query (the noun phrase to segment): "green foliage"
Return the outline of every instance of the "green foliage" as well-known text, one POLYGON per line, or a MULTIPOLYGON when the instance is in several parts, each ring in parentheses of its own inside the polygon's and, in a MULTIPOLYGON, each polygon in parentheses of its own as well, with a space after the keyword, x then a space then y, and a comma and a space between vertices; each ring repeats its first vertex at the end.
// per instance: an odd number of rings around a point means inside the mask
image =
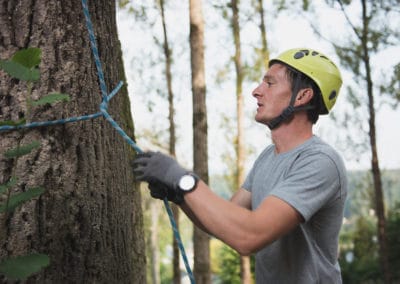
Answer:
POLYGON ((41 49, 39 48, 28 48, 16 52, 13 56, 11 60, 13 62, 14 62, 18 63, 27 68, 31 69, 36 67, 40 65, 41 59, 41 49))
POLYGON ((2 69, 11 76, 20 80, 31 82, 38 81, 40 77, 40 73, 37 67, 38 67, 41 61, 41 50, 38 48, 27 48, 29 49, 24 49, 16 52, 10 60, 0 60, 0 68, 2 69))
POLYGON ((1 204, 0 207, 0 213, 2 213, 6 211, 11 212, 15 210, 15 208, 24 203, 31 200, 32 199, 39 196, 43 193, 44 193, 44 188, 40 187, 34 187, 36 188, 31 188, 29 189, 25 192, 19 193, 12 196, 11 196, 6 204, 1 204))
POLYGON ((0 60, 0 68, 2 69, 12 77, 24 81, 34 82, 39 80, 40 76, 39 70, 38 70, 34 68, 30 69, 16 62, 0 60))
POLYGON ((4 275, 9 279, 14 280, 22 280, 26 279, 30 275, 39 271, 43 268, 49 265, 50 261, 49 256, 42 254, 30 254, 26 255, 7 259, 1 262, 0 263, 0 273, 4 275))
POLYGON ((26 123, 26 119, 25 118, 21 118, 23 119, 20 119, 16 121, 9 120, 5 121, 0 121, 0 126, 15 126, 22 125, 26 123))
POLYGON ((397 108, 400 102, 400 83, 399 85, 400 79, 400 63, 397 63, 393 68, 392 70, 393 72, 390 78, 390 81, 386 84, 381 84, 380 87, 380 93, 385 93, 389 95, 387 96, 390 96, 392 100, 392 106, 393 108, 397 108))
MULTIPOLYGON (((31 100, 32 83, 39 80, 40 76, 38 67, 41 61, 41 50, 38 48, 28 48, 16 52, 10 60, 0 60, 0 68, 14 78, 28 82, 27 86, 28 92, 27 104, 28 114, 31 106, 37 106, 60 101, 69 101, 69 96, 65 94, 53 93, 36 101, 31 100)), ((12 280, 22 280, 39 271, 44 267, 48 266, 50 262, 49 257, 43 254, 30 254, 21 256, 3 259, 0 263, 0 273, 12 280)), ((12 176, 5 184, 0 184, 0 194, 7 196, 0 205, 0 213, 7 215, 23 204, 44 193, 44 188, 40 187, 33 187, 23 192, 12 194, 12 188, 17 185, 17 177, 12 176)), ((8 159, 15 159, 15 161, 20 157, 28 154, 41 146, 40 141, 34 141, 29 144, 25 145, 18 144, 15 148, 9 150, 4 153, 4 157, 8 159)), ((26 118, 22 118, 17 121, 6 121, 0 122, 0 126, 8 125, 12 126, 21 125, 26 122, 26 118)))
MULTIPOLYGON (((342 272, 343 282, 348 284, 369 283, 383 283, 382 274, 380 270, 377 237, 376 233, 375 218, 367 217, 358 217, 354 224, 349 228, 345 226, 340 239, 341 247, 341 251, 339 260, 342 272)), ((390 268, 392 275, 393 284, 400 282, 400 272, 397 267, 400 267, 400 260, 398 256, 400 255, 400 204, 398 203, 396 207, 388 213, 387 226, 390 268)))
POLYGON ((374 224, 374 220, 370 220, 364 217, 359 217, 356 221, 353 231, 348 232, 348 240, 352 240, 352 246, 347 246, 347 249, 342 249, 340 258, 339 259, 341 267, 343 280, 344 283, 362 283, 368 280, 372 280, 376 281, 380 280, 381 275, 379 267, 378 250, 378 246, 376 233, 376 229, 374 224))
POLYGON ((399 259, 400 253, 400 201, 398 201, 394 209, 389 212, 387 220, 388 248, 389 246, 389 260, 390 266, 392 273, 392 280, 396 283, 400 283, 400 270, 398 269, 400 266, 400 257, 399 259))
MULTIPOLYGON (((0 60, 0 68, 12 77, 27 82, 28 95, 27 100, 27 112, 29 115, 31 106, 37 106, 54 103, 62 101, 69 101, 70 99, 69 95, 61 93, 52 93, 47 95, 36 101, 31 100, 32 84, 40 79, 40 73, 38 66, 40 65, 42 52, 40 48, 28 48, 17 51, 10 60, 0 60)), ((5 125, 12 126, 21 125, 25 123, 27 119, 23 118, 17 121, 8 120, 6 121, 0 122, 0 127, 5 125)))
POLYGON ((33 106, 37 106, 46 104, 50 104, 55 103, 61 101, 69 101, 70 99, 69 95, 61 93, 52 93, 48 95, 47 95, 36 101, 33 101, 32 104, 33 106))
POLYGON ((235 284, 235 283, 239 284, 241 283, 240 274, 240 257, 238 253, 229 247, 224 245, 219 252, 219 256, 223 264, 222 266, 221 264, 221 273, 219 276, 221 280, 221 283, 228 284, 228 283, 235 284))
POLYGON ((16 185, 17 179, 15 177, 11 177, 9 181, 5 184, 1 184, 0 187, 0 194, 4 193, 7 190, 11 188, 15 185, 16 185))
MULTIPOLYGON (((21 256, 14 258, 6 258, 0 262, 0 273, 11 279, 25 279, 30 275, 49 265, 49 258, 47 255, 39 254, 30 254, 28 255, 21 256)), ((19 206, 44 193, 44 188, 38 187, 31 188, 24 192, 11 195, 11 190, 17 183, 17 177, 12 177, 4 184, 0 184, 0 194, 7 194, 6 202, 0 203, 0 213, 9 213, 15 210, 19 206)), ((15 148, 7 151, 4 156, 9 159, 17 159, 22 156, 28 154, 33 150, 41 146, 37 140, 29 144, 21 146, 19 145, 15 148)))
POLYGON ((5 157, 10 159, 13 158, 17 158, 25 155, 30 153, 33 149, 39 148, 41 144, 37 141, 33 141, 32 143, 25 145, 21 146, 19 145, 15 148, 9 150, 4 153, 4 155, 5 157))
POLYGON ((211 243, 212 249, 211 248, 212 258, 211 263, 213 274, 217 275, 216 276, 215 283, 226 284, 241 284, 240 269, 240 255, 234 250, 220 241, 215 239, 213 239, 211 243))
MULTIPOLYGON (((343 226, 340 237, 340 257, 339 259, 344 283, 383 283, 382 274, 380 269, 378 241, 376 223, 376 217, 371 210, 374 206, 373 200, 372 179, 371 173, 364 171, 353 171, 348 173, 349 181, 349 193, 346 205, 346 210, 345 215, 347 220, 343 226)), ((382 172, 382 183, 385 194, 385 206, 388 212, 386 222, 388 244, 389 260, 393 283, 400 282, 400 271, 396 268, 400 267, 400 261, 399 257, 400 253, 400 193, 398 189, 400 184, 400 174, 399 170, 387 170, 382 172)))

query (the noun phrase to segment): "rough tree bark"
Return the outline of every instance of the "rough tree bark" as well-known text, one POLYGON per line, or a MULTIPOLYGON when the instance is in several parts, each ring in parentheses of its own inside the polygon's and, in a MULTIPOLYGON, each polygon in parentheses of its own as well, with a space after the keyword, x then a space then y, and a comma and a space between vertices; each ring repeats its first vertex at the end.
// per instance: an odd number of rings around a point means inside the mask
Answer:
MULTIPOLYGON (((0 133, 0 183, 6 182, 13 175, 19 176, 18 184, 13 191, 20 192, 31 186, 43 186, 46 191, 42 196, 23 205, 7 218, 5 228, 5 239, 0 239, 0 258, 34 252, 49 254, 52 263, 46 269, 28 279, 30 283, 145 283, 145 259, 141 209, 139 191, 135 189, 130 164, 134 152, 103 118, 98 119, 64 125, 0 133), (3 153, 19 143, 26 144, 33 140, 40 141, 41 147, 30 154, 19 158, 15 166, 3 157, 3 153)), ((0 0, 0 59, 8 59, 17 50, 29 47, 37 47, 42 50, 41 75, 40 81, 34 85, 32 94, 35 99, 54 91, 70 94, 71 102, 35 108, 32 113, 32 121, 43 121, 94 113, 98 112, 101 98, 95 65, 90 48, 88 35, 80 1, 22 0, 18 1, 0 0)), ((90 10, 105 75, 106 83, 109 91, 124 77, 121 50, 117 35, 115 16, 115 1, 89 1, 90 10)), ((0 120, 17 120, 26 114, 26 83, 11 78, 0 70, 0 120)), ((127 90, 123 87, 110 103, 109 112, 118 123, 133 138, 133 127, 127 90)))
MULTIPOLYGON (((194 171, 200 176, 202 180, 208 183, 208 153, 207 140, 208 134, 207 123, 206 100, 205 72, 204 67, 204 22, 202 10, 202 0, 189 0, 190 18, 190 40, 191 56, 193 111, 193 140, 194 162, 194 171)), ((201 284, 211 283, 210 265, 209 236, 195 226, 193 234, 194 252, 194 274, 196 283, 201 284)))

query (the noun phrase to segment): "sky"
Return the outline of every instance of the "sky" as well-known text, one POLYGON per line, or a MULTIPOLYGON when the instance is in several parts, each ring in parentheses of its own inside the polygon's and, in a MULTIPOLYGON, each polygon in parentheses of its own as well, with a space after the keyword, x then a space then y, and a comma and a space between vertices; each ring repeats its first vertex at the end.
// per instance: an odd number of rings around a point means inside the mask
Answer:
MULTIPOLYGON (((165 93, 165 79, 163 71, 164 65, 152 68, 143 68, 150 60, 163 61, 162 54, 158 55, 152 34, 137 23, 132 15, 119 9, 117 13, 119 36, 121 41, 133 117, 136 130, 137 142, 143 149, 150 149, 155 146, 150 146, 142 133, 164 131, 168 128, 167 121, 168 109, 164 98, 160 97, 159 93, 165 93), (153 110, 149 112, 149 104, 153 110)), ((234 52, 230 31, 225 20, 212 9, 207 1, 203 5, 203 10, 206 21, 205 29, 207 102, 209 135, 209 167, 211 173, 219 173, 227 168, 220 154, 233 149, 229 138, 229 128, 222 128, 222 118, 226 117, 234 128, 235 98, 235 83, 233 74, 226 75, 224 84, 216 85, 215 80, 234 52)), ((166 14, 169 38, 174 49, 173 76, 173 89, 176 96, 176 121, 178 130, 177 159, 188 167, 192 165, 192 137, 190 67, 188 35, 189 31, 187 5, 178 4, 171 4, 166 14)), ((350 107, 346 97, 346 87, 355 84, 351 74, 342 68, 329 43, 317 37, 312 30, 307 19, 281 13, 279 17, 266 18, 268 43, 272 58, 284 50, 295 47, 310 47, 329 55, 339 66, 342 71, 344 82, 340 96, 333 110, 338 113, 350 107)), ((333 122, 332 117, 321 117, 315 129, 316 134, 334 146, 342 155, 348 169, 367 169, 371 166, 369 150, 361 147, 352 148, 345 138, 349 135, 360 142, 369 137, 360 132, 359 126, 344 129, 333 122)), ((378 151, 381 169, 400 169, 400 149, 397 145, 400 140, 400 109, 394 110, 383 104, 376 115, 378 151)), ((251 149, 246 161, 248 168, 264 147, 271 143, 268 130, 265 126, 257 124, 253 119, 256 108, 256 101, 250 96, 257 83, 244 83, 243 90, 246 117, 245 126, 246 142, 251 149)), ((324 32, 324 36, 338 41, 343 40, 346 28, 342 14, 330 9, 319 9, 315 24, 324 32)), ((243 55, 245 62, 252 59, 251 47, 259 45, 259 33, 255 20, 251 23, 244 25, 241 32, 243 55)), ((388 67, 400 61, 400 47, 395 47, 373 58, 375 74, 377 78, 388 72, 388 67)), ((158 15, 154 14, 155 24, 153 28, 161 39, 161 25, 158 15)), ((267 1, 266 11, 272 11, 271 1, 267 1)), ((368 131, 368 126, 365 122, 361 127, 364 131, 368 131)), ((362 109, 353 114, 362 117, 362 109)), ((359 95, 365 95, 362 89, 359 95)))

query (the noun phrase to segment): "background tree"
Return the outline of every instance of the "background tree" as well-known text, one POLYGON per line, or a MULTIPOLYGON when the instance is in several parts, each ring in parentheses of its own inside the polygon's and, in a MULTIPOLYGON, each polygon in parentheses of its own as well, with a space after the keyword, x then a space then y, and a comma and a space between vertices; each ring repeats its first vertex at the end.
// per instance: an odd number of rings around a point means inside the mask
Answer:
POLYGON ((355 89, 349 89, 351 94, 357 94, 357 100, 361 105, 363 101, 367 104, 368 122, 368 130, 371 159, 371 169, 373 178, 375 207, 377 218, 377 226, 381 267, 384 277, 386 283, 391 283, 391 278, 388 257, 388 247, 386 229, 386 222, 384 201, 381 172, 377 148, 376 113, 377 109, 376 102, 376 90, 374 75, 371 57, 378 52, 399 41, 398 33, 389 23, 389 21, 382 21, 382 19, 390 17, 393 6, 392 3, 361 0, 360 24, 356 25, 347 14, 346 8, 352 1, 345 3, 339 0, 337 0, 347 20, 349 26, 352 30, 355 36, 347 40, 346 46, 335 44, 335 48, 340 58, 341 63, 347 68, 351 70, 359 83, 363 85, 362 89, 366 90, 364 99, 355 89))
MULTIPOLYGON (((244 71, 242 66, 241 51, 240 29, 239 12, 239 0, 231 0, 230 5, 232 13, 231 24, 235 52, 233 58, 236 76, 236 128, 237 132, 235 144, 236 160, 236 167, 235 184, 234 188, 238 189, 244 181, 245 170, 244 168, 245 158, 244 129, 243 125, 244 121, 244 102, 242 90, 242 86, 244 78, 244 71)), ((241 277, 242 283, 246 284, 251 283, 250 256, 240 256, 241 277)))
MULTIPOLYGON (((169 123, 169 154, 176 157, 176 153, 175 149, 176 145, 175 125, 174 118, 174 96, 172 88, 172 74, 171 70, 172 58, 172 53, 169 46, 165 16, 164 0, 159 0, 159 5, 161 14, 161 18, 163 30, 163 48, 165 59, 165 74, 167 86, 168 98, 168 105, 169 113, 168 117, 169 123)), ((177 284, 181 283, 180 266, 180 254, 178 245, 177 241, 173 235, 173 283, 177 284)), ((171 206, 176 223, 177 228, 179 231, 179 207, 171 202, 171 206)))
POLYGON ((393 283, 400 282, 400 272, 398 268, 400 265, 400 260, 398 256, 400 255, 400 233, 399 235, 400 229, 400 202, 397 202, 394 208, 389 211, 387 221, 388 246, 390 248, 388 257, 391 265, 391 274, 393 283))
MULTIPOLYGON (((344 283, 382 283, 384 282, 379 263, 379 247, 376 226, 376 216, 373 212, 373 194, 374 196, 372 173, 369 171, 349 171, 349 195, 346 204, 345 218, 340 237, 340 250, 339 259, 344 283)), ((399 241, 399 202, 387 207, 388 212, 387 223, 387 228, 388 246, 390 249, 388 254, 391 267, 392 283, 397 283, 400 278, 397 267, 399 267, 397 259, 400 252, 399 241)), ((390 204, 389 199, 398 200, 398 188, 399 182, 398 180, 399 170, 391 170, 389 171, 383 171, 382 179, 384 186, 386 200, 386 204, 390 204)))
MULTIPOLYGON (((208 184, 208 146, 207 141, 208 134, 206 100, 206 91, 204 61, 204 23, 201 0, 189 0, 190 29, 191 70, 193 105, 193 152, 194 170, 204 182, 208 184)), ((200 284, 207 283, 211 283, 209 242, 209 236, 194 225, 193 237, 194 255, 194 274, 196 282, 200 284)))
POLYGON ((265 64, 261 65, 267 70, 268 69, 269 59, 269 55, 267 37, 266 26, 264 18, 264 5, 262 0, 257 0, 256 7, 256 12, 257 10, 260 17, 260 22, 259 26, 261 35, 261 60, 259 60, 265 64))
MULTIPOLYGON (((145 260, 142 217, 139 191, 135 189, 130 164, 134 152, 104 119, 93 120, 65 125, 1 133, 0 183, 9 180, 12 175, 20 177, 14 191, 22 192, 32 184, 42 185, 46 192, 39 198, 23 205, 7 218, 5 230, 6 236, 1 240, 0 257, 19 255, 29 250, 46 253, 52 259, 49 267, 29 279, 29 283, 98 282, 122 282, 145 283, 145 260), (30 154, 21 158, 14 165, 3 158, 3 151, 19 143, 23 144, 34 140, 39 141, 41 146, 30 154)), ((36 46, 42 50, 42 60, 39 67, 41 76, 40 81, 32 86, 32 98, 37 99, 52 90, 70 94, 70 103, 33 108, 30 116, 33 121, 44 121, 98 112, 101 99, 97 74, 89 43, 89 38, 80 1, 21 1, 17 2, 2 0, 0 18, 1 25, 0 48, 1 59, 6 59, 19 49, 36 46)), ((115 87, 119 80, 125 80, 121 53, 115 22, 115 3, 111 1, 90 2, 90 10, 105 74, 106 85, 109 90, 115 87)), ((17 120, 27 115, 27 110, 24 106, 27 99, 27 89, 25 84, 0 72, 0 120, 17 120)), ((126 87, 110 102, 109 113, 132 138, 133 128, 126 87)))

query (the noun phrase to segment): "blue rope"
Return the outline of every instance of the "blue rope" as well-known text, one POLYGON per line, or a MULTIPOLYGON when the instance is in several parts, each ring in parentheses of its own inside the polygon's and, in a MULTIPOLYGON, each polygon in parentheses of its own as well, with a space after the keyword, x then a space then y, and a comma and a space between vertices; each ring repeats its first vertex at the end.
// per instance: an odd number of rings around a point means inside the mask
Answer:
POLYGON ((74 122, 81 121, 98 118, 99 117, 104 115, 100 112, 97 113, 88 115, 73 117, 65 119, 55 120, 51 121, 37 122, 28 123, 23 125, 6 125, 0 126, 0 132, 26 128, 33 128, 47 126, 51 126, 59 124, 64 124, 74 122))
MULTIPOLYGON (((21 125, 6 125, 0 126, 0 132, 19 129, 40 127, 49 126, 93 119, 103 116, 117 131, 122 137, 138 154, 143 152, 138 146, 124 131, 112 117, 107 113, 108 104, 112 97, 116 95, 120 88, 122 87, 123 83, 121 82, 115 87, 109 95, 108 94, 105 82, 101 63, 98 52, 96 40, 94 33, 86 0, 82 0, 82 4, 88 30, 92 52, 95 60, 102 96, 102 101, 100 105, 100 112, 92 114, 64 119, 40 122, 34 122, 21 125)), ((196 283, 195 282, 185 251, 173 214, 167 199, 164 199, 164 204, 170 220, 171 225, 189 277, 192 284, 196 283)))
POLYGON ((103 100, 105 100, 107 96, 107 88, 105 82, 101 63, 100 58, 98 52, 96 40, 94 33, 94 31, 90 17, 89 9, 88 8, 87 2, 86 0, 82 0, 82 5, 88 31, 93 55, 94 57, 96 66, 102 94, 103 100))
MULTIPOLYGON (((88 115, 86 115, 57 120, 50 121, 36 122, 29 123, 21 125, 8 125, 0 126, 0 132, 20 129, 31 128, 41 127, 48 126, 52 126, 56 125, 93 119, 103 116, 108 120, 106 116, 110 117, 113 122, 113 120, 107 112, 108 107, 108 103, 113 96, 115 96, 123 84, 121 80, 118 85, 113 89, 111 93, 107 96, 103 100, 100 106, 100 112, 88 115)), ((134 147, 137 152, 140 152, 140 150, 135 143, 125 134, 121 136, 123 136, 126 141, 129 138, 131 140, 127 142, 133 147, 134 147)), ((116 126, 120 129, 118 125, 116 126)))
POLYGON ((173 229, 173 232, 179 248, 181 252, 184 263, 190 279, 191 283, 195 283, 195 280, 192 272, 188 262, 187 256, 186 256, 182 241, 180 237, 180 233, 179 232, 174 218, 173 213, 169 205, 167 198, 166 197, 163 201, 167 211, 171 225, 173 229))

